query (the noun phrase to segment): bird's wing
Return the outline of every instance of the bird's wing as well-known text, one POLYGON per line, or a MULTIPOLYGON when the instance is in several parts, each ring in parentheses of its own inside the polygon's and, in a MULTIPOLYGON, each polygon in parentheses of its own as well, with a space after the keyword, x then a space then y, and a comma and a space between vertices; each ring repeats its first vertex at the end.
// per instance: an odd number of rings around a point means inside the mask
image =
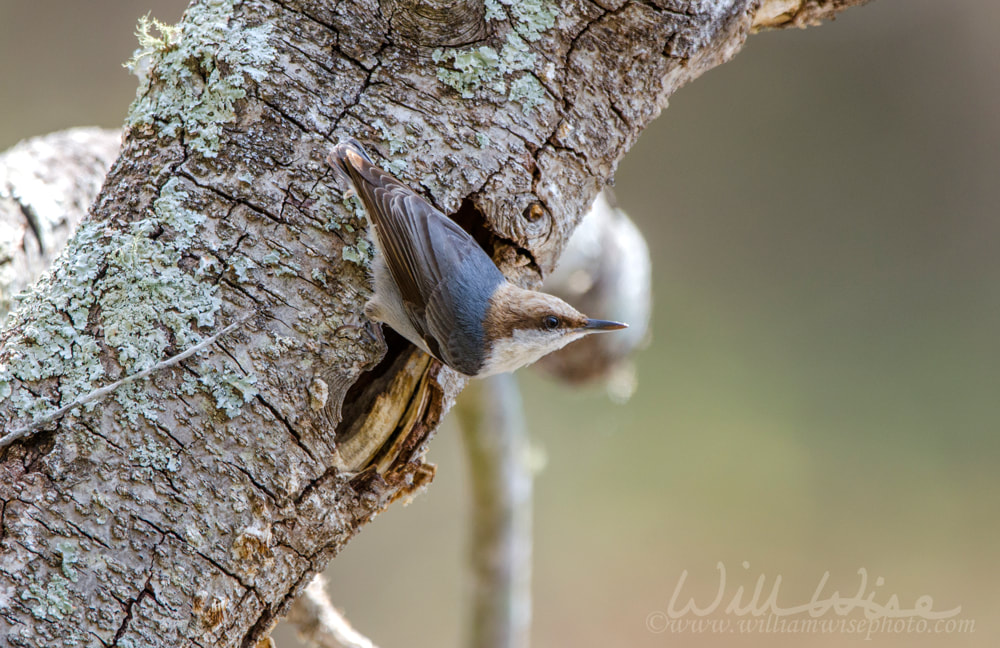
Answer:
POLYGON ((397 286, 412 324, 432 353, 444 362, 465 373, 474 374, 471 357, 481 361, 482 345, 482 313, 474 312, 474 304, 484 304, 504 277, 471 236, 415 192, 372 163, 356 143, 339 144, 332 157, 339 171, 346 173, 364 204, 386 264, 397 286))
POLYGON ((438 357, 454 368, 467 375, 475 376, 486 361, 487 341, 483 324, 484 310, 496 289, 505 279, 489 258, 469 236, 473 248, 466 242, 461 245, 451 244, 451 230, 436 237, 437 258, 441 272, 450 279, 439 281, 428 297, 424 314, 428 331, 439 343, 438 357))

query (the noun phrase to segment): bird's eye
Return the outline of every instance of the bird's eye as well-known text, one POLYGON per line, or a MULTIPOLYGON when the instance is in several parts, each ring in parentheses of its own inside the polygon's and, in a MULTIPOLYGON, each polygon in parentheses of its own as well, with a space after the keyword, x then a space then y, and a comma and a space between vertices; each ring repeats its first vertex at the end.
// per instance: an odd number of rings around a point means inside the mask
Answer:
POLYGON ((551 331, 559 328, 560 320, 556 316, 552 315, 548 315, 543 318, 542 323, 545 329, 551 331))

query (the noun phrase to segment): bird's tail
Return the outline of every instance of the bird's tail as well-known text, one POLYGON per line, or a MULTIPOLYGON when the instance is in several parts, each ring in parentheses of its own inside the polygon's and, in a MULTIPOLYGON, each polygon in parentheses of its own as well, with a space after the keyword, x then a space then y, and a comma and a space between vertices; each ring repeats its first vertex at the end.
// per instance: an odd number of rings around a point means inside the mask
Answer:
POLYGON ((367 181, 372 184, 372 171, 381 171, 379 175, 384 174, 375 164, 359 142, 353 138, 345 138, 336 145, 327 157, 327 162, 333 169, 341 182, 350 188, 349 192, 354 190, 359 181, 367 181))

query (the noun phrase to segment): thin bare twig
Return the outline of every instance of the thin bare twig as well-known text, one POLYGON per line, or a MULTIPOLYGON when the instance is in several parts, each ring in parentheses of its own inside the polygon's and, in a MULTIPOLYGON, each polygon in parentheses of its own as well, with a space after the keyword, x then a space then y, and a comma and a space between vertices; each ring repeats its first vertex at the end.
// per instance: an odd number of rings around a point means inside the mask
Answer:
POLYGON ((246 317, 227 326, 219 332, 183 351, 142 371, 127 376, 101 388, 79 397, 70 403, 34 420, 30 423, 14 430, 0 438, 0 448, 3 448, 20 439, 24 438, 46 424, 55 420, 76 408, 89 403, 102 400, 120 387, 143 379, 156 372, 173 366, 210 346, 220 339, 246 322, 251 317, 246 317))
POLYGON ((357 632, 337 609, 333 605, 326 591, 326 582, 322 575, 317 575, 301 595, 293 604, 286 619, 296 625, 300 638, 316 648, 376 648, 371 640, 357 632))

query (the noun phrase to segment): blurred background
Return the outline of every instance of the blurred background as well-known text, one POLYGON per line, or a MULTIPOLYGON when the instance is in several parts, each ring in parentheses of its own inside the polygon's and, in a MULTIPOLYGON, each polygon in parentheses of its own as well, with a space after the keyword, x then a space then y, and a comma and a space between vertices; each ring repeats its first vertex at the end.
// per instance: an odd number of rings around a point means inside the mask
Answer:
MULTIPOLYGON (((875 634, 868 646, 994 646, 1000 644, 1000 476, 1000 287, 1000 4, 982 1, 878 0, 817 29, 756 34, 736 59, 683 88, 620 165, 616 196, 648 238, 654 261, 654 344, 638 359, 639 387, 630 403, 616 406, 598 389, 571 392, 528 370, 520 374, 534 443, 547 460, 536 481, 535 646, 860 646, 865 637, 848 634, 678 634, 653 632, 683 572, 688 573, 677 609, 692 597, 704 608, 719 589, 718 562, 727 568, 727 603, 740 585, 750 594, 760 574, 766 576, 765 594, 780 575, 779 604, 806 603, 827 571, 825 595, 858 593, 860 567, 869 573, 868 593, 884 604, 895 594, 904 609, 929 594, 937 611, 962 607, 958 618, 975 620, 974 634, 875 634)), ((449 420, 429 451, 439 475, 426 494, 377 518, 341 555, 329 570, 334 602, 383 648, 460 645, 463 606, 467 479, 457 431, 449 420)), ((137 84, 121 66, 135 48, 134 24, 143 13, 174 23, 184 10, 181 0, 0 2, 0 150, 29 136, 77 125, 120 126, 137 84)), ((279 648, 295 645, 291 632, 277 634, 279 648)))

